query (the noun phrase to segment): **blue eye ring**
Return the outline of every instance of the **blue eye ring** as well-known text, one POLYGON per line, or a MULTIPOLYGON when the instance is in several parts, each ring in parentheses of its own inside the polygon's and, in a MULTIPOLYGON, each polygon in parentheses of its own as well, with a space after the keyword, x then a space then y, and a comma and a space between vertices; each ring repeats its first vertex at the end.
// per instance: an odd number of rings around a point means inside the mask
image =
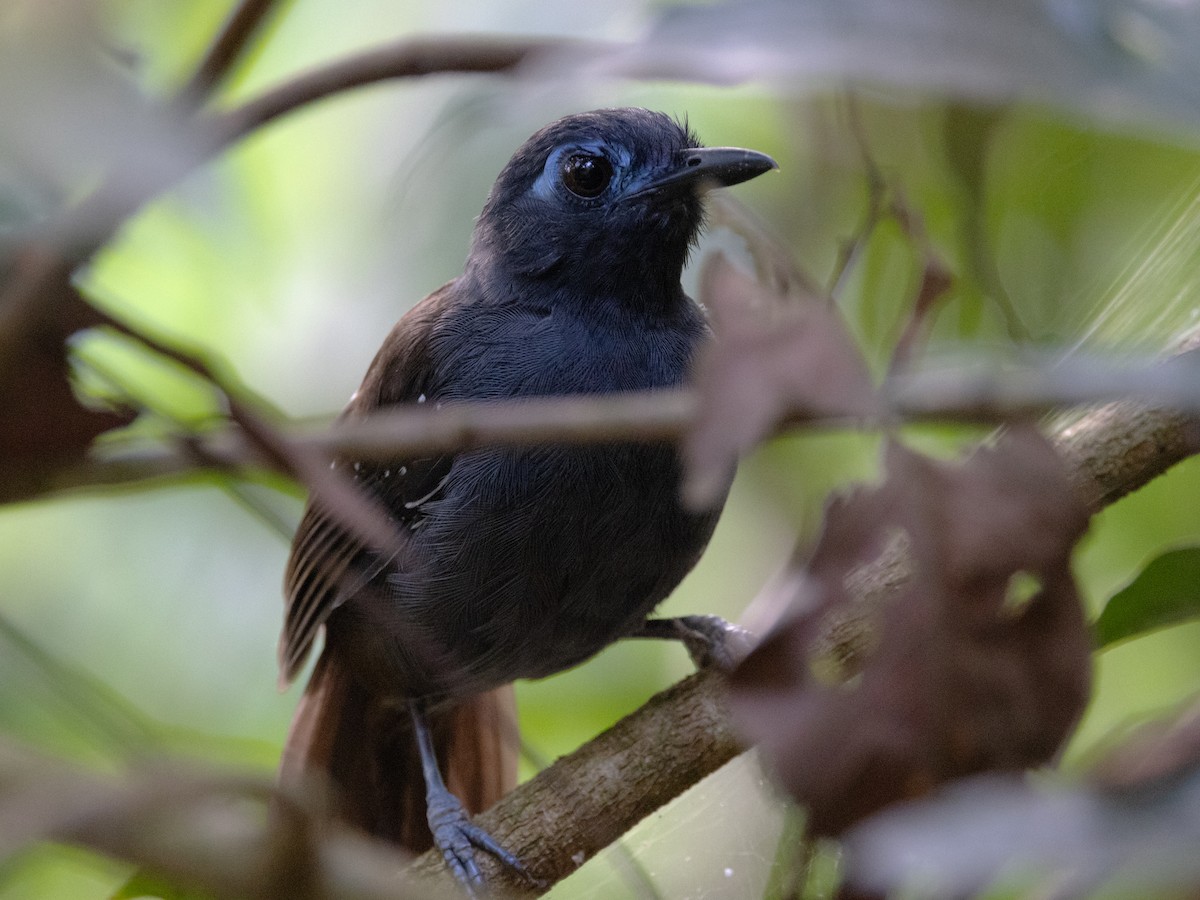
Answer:
POLYGON ((611 183, 614 176, 614 170, 610 161, 604 155, 582 152, 578 152, 568 155, 560 162, 559 169, 562 184, 573 194, 584 199, 594 199, 602 195, 611 183))

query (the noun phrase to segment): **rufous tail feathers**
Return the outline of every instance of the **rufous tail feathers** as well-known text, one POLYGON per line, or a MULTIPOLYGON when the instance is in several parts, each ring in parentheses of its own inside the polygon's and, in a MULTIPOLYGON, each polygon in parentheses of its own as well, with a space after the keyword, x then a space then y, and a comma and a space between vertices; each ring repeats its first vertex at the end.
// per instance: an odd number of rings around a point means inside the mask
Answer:
MULTIPOLYGON (((426 818, 424 778, 407 708, 403 703, 381 701, 372 695, 328 653, 321 654, 295 714, 285 745, 280 770, 280 782, 287 786, 314 779, 327 782, 334 792, 336 817, 375 836, 389 840, 417 853, 432 846, 426 818)), ((435 707, 428 716, 442 774, 450 789, 473 815, 491 806, 516 784, 518 748, 515 702, 512 684, 464 699, 449 707, 435 707)))

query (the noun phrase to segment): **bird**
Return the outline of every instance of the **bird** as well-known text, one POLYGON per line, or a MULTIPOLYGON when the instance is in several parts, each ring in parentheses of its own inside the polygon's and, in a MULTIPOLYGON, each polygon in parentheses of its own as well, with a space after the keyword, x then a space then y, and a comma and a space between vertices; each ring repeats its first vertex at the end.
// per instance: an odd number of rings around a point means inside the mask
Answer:
MULTIPOLYGON (((279 651, 282 682, 296 679, 321 632, 324 642, 285 741, 280 777, 285 784, 316 776, 333 784, 339 819, 416 852, 435 845, 456 877, 467 887, 483 884, 475 851, 486 852, 525 875, 521 861, 470 820, 515 783, 514 680, 541 678, 575 666, 622 637, 681 637, 700 653, 721 639, 722 625, 714 617, 651 618, 653 611, 696 563, 712 534, 725 496, 710 510, 689 510, 680 503, 681 464, 670 442, 617 441, 597 444, 475 448, 381 461, 338 456, 332 465, 385 513, 396 533, 393 547, 370 546, 318 497, 311 498, 295 535, 284 578, 285 616, 279 651)), ((689 127, 661 112, 623 107, 568 115, 540 129, 521 146, 498 174, 475 225, 464 271, 404 314, 382 345, 342 417, 351 421, 402 404, 428 407, 553 395, 591 395, 678 387, 710 331, 704 312, 681 288, 681 274, 703 226, 703 194, 712 187, 735 185, 778 167, 768 155, 739 148, 703 147, 689 127)))

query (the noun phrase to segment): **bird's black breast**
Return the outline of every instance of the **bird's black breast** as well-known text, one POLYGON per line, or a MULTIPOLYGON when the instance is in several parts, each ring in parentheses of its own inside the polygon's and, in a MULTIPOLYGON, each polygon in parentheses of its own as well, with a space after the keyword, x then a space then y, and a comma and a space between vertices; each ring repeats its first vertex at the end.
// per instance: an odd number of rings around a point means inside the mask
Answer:
POLYGON ((439 402, 544 395, 589 394, 650 389, 677 385, 684 379, 696 347, 709 333, 701 310, 678 288, 666 296, 618 298, 547 290, 544 298, 531 288, 517 293, 470 277, 456 283, 456 290, 475 299, 452 306, 431 328, 430 344, 436 375, 430 382, 439 402))
MULTIPOLYGON (((576 664, 635 628, 693 566, 715 526, 716 515, 685 513, 678 501, 680 466, 671 444, 622 443, 478 449, 443 458, 437 492, 402 516, 412 527, 408 567, 382 575, 395 615, 418 626, 407 633, 437 643, 455 662, 445 680, 429 673, 404 673, 400 680, 425 693, 472 693, 521 677, 541 677, 576 664)), ((564 303, 515 302, 455 304, 432 327, 428 345, 433 373, 422 394, 426 403, 651 389, 676 385, 684 379, 693 351, 708 333, 699 309, 681 293, 669 315, 637 316, 637 310, 581 310, 564 303)), ((343 620, 370 612, 350 604, 338 613, 343 620)))

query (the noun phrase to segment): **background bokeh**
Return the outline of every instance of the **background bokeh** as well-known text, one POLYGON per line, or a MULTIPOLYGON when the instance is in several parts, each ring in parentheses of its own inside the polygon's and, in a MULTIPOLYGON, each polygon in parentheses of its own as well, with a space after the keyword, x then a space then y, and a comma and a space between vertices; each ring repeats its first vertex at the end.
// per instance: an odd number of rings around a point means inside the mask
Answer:
MULTIPOLYGON (((1047 349, 1158 350, 1196 320, 1200 157, 1195 144, 1139 126, 1101 128, 1036 105, 973 110, 905 91, 790 90, 766 80, 732 88, 594 78, 437 77, 375 86, 331 99, 267 127, 142 211, 82 277, 90 297, 116 313, 223 362, 241 381, 290 417, 328 419, 345 403, 390 325, 415 301, 460 271, 475 214, 508 154, 532 131, 561 114, 599 106, 642 105, 685 117, 707 143, 748 146, 773 154, 782 171, 735 190, 818 284, 828 283, 842 244, 861 222, 868 198, 863 146, 960 279, 936 323, 929 359, 1006 360, 1014 330, 1047 349)), ((303 500, 294 492, 200 478, 167 487, 87 493, 0 508, 0 731, 97 766, 110 765, 134 749, 192 755, 263 771, 272 769, 301 686, 276 691, 275 651, 287 541, 279 529, 297 521, 303 500)), ((559 889, 556 896, 637 896, 645 877, 665 896, 755 896, 772 883, 776 844, 791 825, 752 760, 741 759, 653 818, 559 889)), ((814 538, 827 492, 875 472, 875 436, 821 432, 777 439, 746 460, 711 550, 664 609, 738 617, 794 547, 814 538)), ((617 0, 600 11, 548 0, 420 3, 399 0, 291 0, 218 100, 228 106, 304 68, 407 34, 458 31, 637 38, 657 14, 656 4, 617 0)), ((522 730, 532 751, 548 759, 567 752, 690 670, 680 648, 627 641, 572 672, 519 688, 522 730)), ((1162 549, 1200 539, 1199 511, 1200 467, 1192 461, 1097 517, 1076 563, 1093 611, 1162 549)), ((1176 704, 1200 685, 1199 626, 1184 626, 1116 647, 1098 656, 1096 698, 1066 757, 1070 766, 1128 723, 1176 704)), ((142 91, 166 95, 184 78, 230 5, 216 0, 113 0, 98 7, 110 44, 131 59, 142 91)), ((919 247, 893 222, 883 222, 839 290, 839 301, 874 365, 882 371, 922 273, 919 247)), ((129 873, 78 851, 45 848, 0 871, 0 898, 108 896, 129 873)), ((212 398, 181 372, 145 361, 109 337, 80 341, 79 351, 173 418, 195 422, 212 410, 212 398)), ((910 430, 911 440, 947 452, 979 432, 931 427, 910 430)), ((25 28, 31 4, 10 4, 0 27, 25 28)))

